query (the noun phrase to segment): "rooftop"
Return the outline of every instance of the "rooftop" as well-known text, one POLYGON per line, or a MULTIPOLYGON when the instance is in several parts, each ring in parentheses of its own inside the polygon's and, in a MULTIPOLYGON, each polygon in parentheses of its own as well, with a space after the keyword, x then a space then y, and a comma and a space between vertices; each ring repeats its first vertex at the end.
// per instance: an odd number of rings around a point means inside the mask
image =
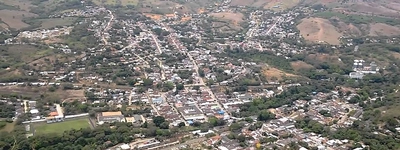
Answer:
POLYGON ((122 112, 120 111, 116 112, 102 112, 102 116, 115 116, 122 115, 122 112))

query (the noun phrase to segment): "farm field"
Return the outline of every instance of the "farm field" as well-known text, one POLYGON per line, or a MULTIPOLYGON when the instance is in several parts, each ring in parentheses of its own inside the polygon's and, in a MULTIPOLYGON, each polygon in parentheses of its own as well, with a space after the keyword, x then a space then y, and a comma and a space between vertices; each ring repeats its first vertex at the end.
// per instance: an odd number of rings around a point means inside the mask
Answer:
POLYGON ((139 0, 93 0, 93 2, 97 5, 119 5, 126 6, 131 5, 136 6, 138 4, 139 0))
POLYGON ((29 24, 24 23, 22 20, 23 18, 28 17, 34 17, 38 15, 24 11, 12 10, 0 10, 0 19, 11 28, 20 29, 24 28, 29 27, 29 24))
POLYGON ((280 11, 292 8, 297 5, 300 1, 301 0, 271 0, 271 1, 267 3, 264 7, 264 9, 272 9, 270 10, 280 11))
POLYGON ((296 62, 291 62, 291 65, 294 70, 297 71, 304 69, 310 69, 314 68, 313 66, 302 61, 294 61, 296 62))
POLYGON ((337 31, 336 27, 331 24, 328 20, 320 18, 307 18, 302 20, 302 22, 296 27, 300 30, 300 34, 307 40, 311 42, 324 42, 335 45, 341 44, 339 38, 343 35, 337 31))
POLYGON ((391 25, 398 25, 400 24, 400 20, 398 19, 388 18, 376 16, 368 16, 351 14, 347 14, 331 11, 324 11, 326 12, 321 12, 316 14, 315 16, 327 19, 329 19, 333 17, 337 17, 338 18, 342 21, 347 23, 360 24, 379 23, 383 23, 391 25))
POLYGON ((10 132, 14 129, 16 122, 11 122, 13 123, 6 123, 6 126, 1 129, 0 132, 4 132, 2 131, 6 132, 10 132))
POLYGON ((64 133, 64 132, 69 130, 76 129, 89 128, 90 126, 89 119, 87 118, 80 118, 82 119, 67 120, 63 122, 49 124, 45 123, 42 123, 34 124, 33 127, 35 134, 47 134, 51 133, 60 134, 64 133))
POLYGON ((34 7, 34 5, 32 5, 30 1, 26 0, 2 0, 2 1, 4 4, 12 6, 17 7, 22 10, 26 11, 30 11, 30 7, 34 7))
POLYGON ((400 35, 400 28, 395 26, 391 26, 386 24, 380 23, 372 23, 374 24, 370 24, 369 29, 370 27, 369 36, 393 36, 400 35))
POLYGON ((276 68, 270 67, 264 67, 262 71, 263 75, 268 79, 266 80, 280 80, 286 77, 296 77, 296 75, 285 72, 276 68))
POLYGON ((68 17, 64 18, 58 18, 44 19, 37 20, 43 23, 41 23, 41 27, 38 29, 48 29, 53 28, 59 26, 67 26, 71 25, 75 22, 77 18, 73 17, 68 17))
POLYGON ((209 14, 212 16, 218 18, 222 20, 227 20, 233 22, 235 24, 242 22, 243 20, 244 15, 240 13, 235 13, 225 12, 221 12, 219 13, 215 13, 209 14))
POLYGON ((0 46, 0 56, 1 54, 0 60, 0 64, 1 68, 3 68, 19 64, 25 64, 45 56, 51 53, 51 49, 42 49, 38 47, 27 45, 15 45, 11 46, 0 46))

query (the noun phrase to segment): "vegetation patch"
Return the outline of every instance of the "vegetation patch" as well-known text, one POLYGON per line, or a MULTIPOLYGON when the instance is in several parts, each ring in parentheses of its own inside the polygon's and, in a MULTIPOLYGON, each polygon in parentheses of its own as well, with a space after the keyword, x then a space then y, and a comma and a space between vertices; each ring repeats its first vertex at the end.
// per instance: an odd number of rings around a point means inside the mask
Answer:
POLYGON ((66 131, 68 131, 74 129, 79 130, 77 129, 88 128, 90 127, 89 120, 86 118, 82 118, 84 119, 68 120, 67 120, 63 122, 49 124, 43 123, 35 124, 33 127, 35 134, 49 134, 51 133, 60 134, 60 135, 66 131))
POLYGON ((16 67, 21 66, 35 60, 40 58, 46 56, 52 52, 50 48, 40 46, 22 45, 14 45, 12 46, 0 46, 0 55, 1 53, 0 62, 0 68, 16 67))
POLYGON ((379 23, 383 23, 391 25, 396 25, 400 24, 400 20, 398 19, 388 18, 376 16, 368 16, 362 15, 348 14, 331 11, 323 11, 325 12, 320 12, 315 14, 316 17, 320 17, 322 18, 329 19, 333 17, 337 17, 338 18, 342 21, 347 22, 345 23, 360 24, 379 23))
POLYGON ((5 132, 10 132, 14 129, 16 122, 9 123, 9 122, 4 121, 0 121, 0 132, 4 131, 5 132))
POLYGON ((26 11, 30 11, 30 8, 35 6, 31 4, 31 1, 27 0, 2 0, 3 3, 10 6, 17 7, 15 8, 20 9, 26 11))

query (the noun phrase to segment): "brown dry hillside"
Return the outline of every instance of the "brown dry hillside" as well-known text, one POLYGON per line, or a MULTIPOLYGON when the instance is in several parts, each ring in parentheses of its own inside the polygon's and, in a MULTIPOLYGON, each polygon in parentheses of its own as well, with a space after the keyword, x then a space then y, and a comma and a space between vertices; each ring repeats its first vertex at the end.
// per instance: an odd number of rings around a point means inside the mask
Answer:
POLYGON ((309 69, 314 68, 313 66, 302 61, 294 61, 296 62, 291 62, 291 65, 294 70, 297 71, 304 69, 309 69))
POLYGON ((391 26, 386 24, 380 23, 373 23, 375 24, 370 24, 369 27, 370 28, 369 33, 370 36, 391 36, 400 35, 400 28, 395 26, 391 26))
POLYGON ((10 10, 0 10, 0 19, 5 23, 11 28, 18 29, 24 28, 30 26, 21 20, 26 17, 30 17, 36 16, 38 15, 24 11, 10 10))
POLYGON ((343 36, 341 35, 343 34, 339 33, 335 26, 332 25, 329 20, 324 19, 320 18, 306 18, 301 20, 301 23, 296 27, 300 30, 300 34, 307 40, 311 42, 325 42, 331 44, 336 45, 340 44, 339 37, 343 36))
POLYGON ((234 23, 239 23, 243 21, 243 19, 244 15, 241 13, 225 12, 221 12, 219 13, 211 13, 210 15, 214 17, 218 18, 222 20, 226 20, 230 21, 234 23))
POLYGON ((263 75, 268 79, 266 80, 271 80, 271 81, 275 79, 276 80, 280 80, 285 77, 296 77, 296 75, 288 73, 278 69, 271 67, 265 66, 267 67, 263 67, 262 71, 263 75))

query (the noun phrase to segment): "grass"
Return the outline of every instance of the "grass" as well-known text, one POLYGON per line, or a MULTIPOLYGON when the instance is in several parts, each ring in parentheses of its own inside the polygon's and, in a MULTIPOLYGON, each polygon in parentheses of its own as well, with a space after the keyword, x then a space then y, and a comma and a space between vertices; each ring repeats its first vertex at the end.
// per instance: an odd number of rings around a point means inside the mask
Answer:
POLYGON ((24 64, 30 63, 30 62, 40 58, 48 55, 52 53, 52 50, 47 48, 43 49, 39 47, 35 46, 27 45, 14 45, 12 46, 0 46, 0 68, 15 67, 17 67, 24 64))
POLYGON ((93 2, 97 5, 119 5, 126 6, 131 5, 136 6, 139 2, 139 0, 93 0, 93 2))
POLYGON ((13 123, 6 123, 6 126, 0 129, 0 132, 6 131, 4 132, 10 132, 14 129, 16 122, 11 122, 13 123))
POLYGON ((22 21, 23 19, 29 17, 33 17, 37 15, 35 14, 24 11, 12 10, 10 10, 6 9, 8 10, 0 10, 0 19, 4 22, 11 28, 18 29, 18 30, 24 28, 29 27, 29 24, 26 23, 22 21))
POLYGON ((72 17, 68 17, 64 18, 58 18, 42 19, 37 20, 41 22, 41 27, 38 29, 49 29, 54 28, 60 26, 69 26, 73 24, 77 19, 78 18, 72 17))
POLYGON ((80 119, 72 120, 67 120, 63 122, 49 124, 43 123, 38 124, 34 125, 35 134, 51 134, 49 133, 61 134, 65 132, 70 130, 75 129, 89 128, 90 126, 88 118, 84 118, 80 119))
POLYGON ((2 2, 0 2, 0 10, 19 10, 15 7, 10 5, 8 5, 2 2))
POLYGON ((391 18, 387 18, 375 16, 353 15, 355 14, 345 14, 337 12, 329 11, 324 11, 326 12, 321 12, 316 14, 317 17, 320 17, 328 19, 333 17, 337 17, 341 20, 347 23, 360 24, 379 23, 383 23, 391 25, 396 25, 400 24, 400 20, 391 18))
POLYGON ((280 11, 292 8, 297 5, 300 1, 301 0, 280 0, 282 1, 277 1, 268 3, 265 7, 264 5, 264 9, 270 9, 276 11, 280 11))

